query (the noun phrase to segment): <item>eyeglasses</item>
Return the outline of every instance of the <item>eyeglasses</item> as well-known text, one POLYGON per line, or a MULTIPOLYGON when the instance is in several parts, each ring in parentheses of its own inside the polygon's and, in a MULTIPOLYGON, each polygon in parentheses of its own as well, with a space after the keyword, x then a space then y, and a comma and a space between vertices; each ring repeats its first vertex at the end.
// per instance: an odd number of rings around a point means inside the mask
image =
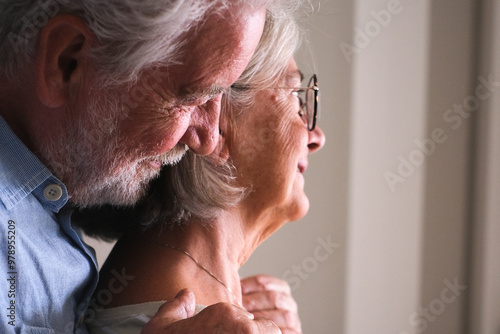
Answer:
POLYGON ((319 95, 319 89, 316 74, 313 74, 308 83, 308 87, 278 87, 278 89, 293 89, 292 94, 296 96, 299 100, 300 107, 299 111, 299 115, 307 126, 308 131, 312 131, 315 129, 317 118, 319 95))
MULTIPOLYGON (((310 79, 307 87, 277 87, 274 89, 288 89, 293 90, 292 93, 294 95, 299 99, 300 108, 298 113, 306 125, 309 131, 313 131, 316 125, 318 109, 319 94, 319 90, 316 73, 315 75, 314 73, 310 79)), ((249 87, 245 85, 240 85, 234 84, 230 87, 233 89, 244 90, 249 89, 249 87)))
POLYGON ((296 93, 300 100, 301 106, 301 110, 299 110, 299 115, 303 118, 305 117, 306 124, 309 131, 313 131, 315 129, 317 118, 319 95, 319 89, 316 74, 313 74, 309 81, 308 86, 297 91, 296 93))

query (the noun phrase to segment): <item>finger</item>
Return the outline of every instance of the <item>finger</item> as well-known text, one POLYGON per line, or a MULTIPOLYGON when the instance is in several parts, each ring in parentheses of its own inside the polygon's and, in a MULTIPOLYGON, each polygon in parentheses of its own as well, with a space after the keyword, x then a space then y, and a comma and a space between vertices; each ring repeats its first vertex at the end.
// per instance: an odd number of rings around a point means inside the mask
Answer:
POLYGON ((248 312, 239 306, 227 303, 219 303, 207 307, 194 317, 177 323, 169 327, 169 329, 179 329, 178 333, 208 333, 231 334, 237 333, 242 334, 281 334, 279 327, 270 320, 264 319, 254 319, 254 315, 248 312), (180 331, 181 326, 185 325, 190 322, 190 327, 186 327, 187 331, 180 331), (202 327, 196 327, 200 325, 202 327), (196 329, 200 329, 198 332, 196 329))
POLYGON ((283 310, 273 310, 271 311, 260 311, 254 312, 255 318, 264 318, 273 321, 282 331, 287 330, 292 331, 292 333, 301 333, 301 323, 297 313, 289 311, 283 310))
POLYGON ((192 291, 185 289, 179 292, 173 300, 165 302, 158 310, 154 317, 150 320, 141 333, 143 334, 152 333, 156 333, 150 330, 154 328, 155 331, 160 328, 164 328, 173 323, 193 316, 195 312, 195 297, 192 291))
POLYGON ((244 307, 250 312, 259 311, 274 310, 279 309, 286 310, 297 313, 298 309, 297 305, 291 294, 278 291, 267 291, 261 292, 250 293, 242 296, 242 302, 244 307))
POLYGON ((260 318, 262 319, 255 319, 252 323, 251 327, 247 327, 247 332, 243 332, 245 333, 249 333, 256 334, 254 333, 271 334, 282 334, 282 332, 280 328, 273 321, 266 319, 260 318))
POLYGON ((193 292, 187 289, 183 289, 175 296, 174 300, 164 303, 159 309, 155 316, 158 316, 167 319, 172 319, 173 321, 177 321, 183 319, 194 316, 195 310, 195 296, 193 292))
POLYGON ((282 334, 302 334, 302 331, 298 331, 291 329, 282 329, 280 328, 282 334))
POLYGON ((285 281, 275 277, 267 275, 256 275, 241 280, 242 294, 246 294, 254 292, 266 291, 271 290, 276 291, 280 291, 286 293, 291 294, 291 290, 289 284, 285 281))
POLYGON ((214 318, 218 317, 220 314, 234 316, 234 318, 239 318, 244 317, 249 319, 247 320, 254 320, 255 318, 254 314, 243 308, 238 305, 220 302, 216 304, 211 305, 203 309, 198 315, 207 315, 214 318))
POLYGON ((243 334, 281 334, 281 331, 277 325, 270 320, 264 319, 254 319, 254 315, 234 305, 227 303, 219 303, 207 307, 195 316, 172 323, 163 327, 150 321, 143 330, 142 334, 190 333, 195 334, 217 333, 220 334, 232 334, 236 333, 243 334))

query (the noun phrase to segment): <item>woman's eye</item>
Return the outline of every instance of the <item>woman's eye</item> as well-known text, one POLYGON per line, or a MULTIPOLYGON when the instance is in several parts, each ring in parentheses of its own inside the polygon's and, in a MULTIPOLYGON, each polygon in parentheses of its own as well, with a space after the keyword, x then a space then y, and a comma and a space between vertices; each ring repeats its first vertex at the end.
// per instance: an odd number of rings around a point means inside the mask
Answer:
POLYGON ((296 96, 298 100, 299 106, 301 108, 303 107, 304 103, 303 97, 304 90, 302 89, 297 89, 292 92, 292 95, 296 96))

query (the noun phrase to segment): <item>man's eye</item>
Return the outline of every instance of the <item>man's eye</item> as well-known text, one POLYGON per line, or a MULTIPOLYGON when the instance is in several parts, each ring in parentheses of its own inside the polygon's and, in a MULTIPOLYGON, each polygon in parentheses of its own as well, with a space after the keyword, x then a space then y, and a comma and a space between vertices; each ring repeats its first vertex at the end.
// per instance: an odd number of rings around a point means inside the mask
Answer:
POLYGON ((203 105, 207 103, 211 100, 211 97, 209 96, 204 96, 202 97, 191 97, 187 99, 184 99, 182 102, 183 105, 188 106, 195 107, 203 105))
POLYGON ((197 100, 198 103, 196 104, 199 106, 205 106, 216 100, 220 97, 221 97, 223 93, 221 92, 217 93, 216 93, 205 96, 197 100))

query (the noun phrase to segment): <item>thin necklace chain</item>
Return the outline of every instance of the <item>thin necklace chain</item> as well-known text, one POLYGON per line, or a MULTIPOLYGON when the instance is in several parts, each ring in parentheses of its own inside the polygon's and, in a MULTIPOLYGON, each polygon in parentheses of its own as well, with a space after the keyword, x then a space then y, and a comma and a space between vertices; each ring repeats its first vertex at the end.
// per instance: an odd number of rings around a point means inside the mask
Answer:
POLYGON ((159 241, 145 240, 146 242, 159 245, 170 248, 179 252, 185 255, 191 259, 198 267, 204 271, 219 283, 226 289, 227 289, 234 300, 235 303, 239 306, 241 306, 238 300, 232 290, 225 283, 209 270, 204 266, 189 253, 186 251, 168 243, 163 242, 159 241))

